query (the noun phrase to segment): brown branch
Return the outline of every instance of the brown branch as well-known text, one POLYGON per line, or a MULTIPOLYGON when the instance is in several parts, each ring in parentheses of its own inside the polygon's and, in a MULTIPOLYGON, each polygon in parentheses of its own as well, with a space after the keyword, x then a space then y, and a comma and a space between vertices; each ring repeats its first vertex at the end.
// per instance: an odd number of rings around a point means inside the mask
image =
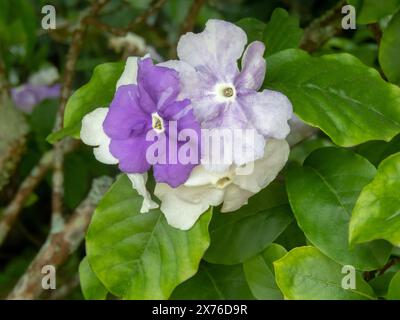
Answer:
POLYGON ((98 202, 112 183, 112 179, 108 177, 102 177, 94 180, 91 190, 87 198, 80 204, 60 231, 56 232, 50 233, 46 241, 38 253, 25 272, 19 280, 7 299, 14 299, 18 300, 25 299, 37 299, 43 291, 41 283, 43 275, 41 272, 44 265, 51 265, 56 268, 64 263, 72 253, 76 250, 83 240, 94 210, 98 202))
MULTIPOLYGON (((18 217, 25 203, 29 196, 45 176, 48 171, 52 168, 53 164, 54 151, 50 150, 44 154, 37 165, 32 169, 30 173, 25 179, 20 186, 13 199, 5 209, 1 217, 0 224, 0 245, 2 244, 18 217)), ((69 143, 64 144, 63 149, 63 153, 68 153, 75 149, 78 143, 69 140, 69 143)))
POLYGON ((181 34, 184 34, 193 30, 194 27, 199 13, 206 0, 194 0, 189 10, 181 29, 181 34))
POLYGON ((9 95, 9 84, 5 67, 4 62, 1 56, 0 57, 0 101, 2 104, 9 95))
POLYGON ((393 266, 398 263, 400 263, 400 257, 396 257, 392 259, 383 267, 383 268, 378 271, 378 274, 381 275, 383 274, 389 269, 393 266))
POLYGON ((379 46, 383 34, 381 29, 379 23, 371 23, 373 24, 369 24, 368 27, 372 32, 374 36, 375 40, 379 46))
POLYGON ((59 300, 63 299, 67 296, 80 285, 80 282, 79 275, 75 275, 74 277, 64 284, 59 288, 55 290, 53 290, 47 299, 50 300, 59 300))
POLYGON ((155 0, 145 12, 137 17, 132 21, 125 27, 114 27, 102 22, 95 17, 91 16, 87 17, 85 22, 93 26, 100 31, 110 33, 116 36, 125 36, 129 32, 134 30, 138 26, 143 23, 151 16, 158 12, 166 1, 167 0, 155 0))
MULTIPOLYGON (((75 72, 76 63, 82 47, 87 26, 85 20, 87 17, 96 16, 106 3, 109 0, 95 0, 89 10, 81 18, 78 22, 72 35, 71 44, 67 54, 62 85, 59 107, 54 128, 54 131, 58 131, 62 128, 65 108, 72 89, 72 84, 75 72)), ((63 151, 64 141, 58 141, 54 147, 54 159, 52 183, 52 229, 56 231, 63 225, 63 188, 64 180, 63 171, 64 155, 63 151)))
POLYGON ((345 5, 345 1, 340 1, 336 6, 327 12, 321 17, 316 19, 304 30, 304 34, 300 46, 303 49, 309 52, 314 52, 323 45, 326 41, 335 36, 341 33, 343 30, 341 25, 342 17, 341 8, 345 5))

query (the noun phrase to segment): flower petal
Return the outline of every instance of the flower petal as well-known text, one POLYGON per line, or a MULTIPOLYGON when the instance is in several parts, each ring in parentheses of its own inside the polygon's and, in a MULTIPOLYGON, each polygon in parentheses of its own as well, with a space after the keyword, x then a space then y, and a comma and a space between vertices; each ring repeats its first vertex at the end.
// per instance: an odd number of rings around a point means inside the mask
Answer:
POLYGON ((263 157, 264 153, 265 139, 257 130, 252 127, 252 123, 248 121, 246 114, 243 111, 243 107, 235 101, 224 106, 224 110, 221 115, 203 123, 203 128, 207 128, 209 137, 204 137, 208 144, 203 143, 203 154, 202 162, 208 170, 216 171, 226 170, 231 164, 239 165, 256 160, 263 157))
POLYGON ((112 140, 110 144, 110 151, 115 158, 119 159, 119 167, 121 171, 128 173, 144 173, 150 169, 151 165, 147 160, 146 152, 148 147, 152 142, 146 140, 145 134, 140 136, 133 136, 128 139, 120 140, 112 140))
POLYGON ((176 100, 180 89, 180 82, 178 74, 175 70, 169 68, 158 66, 153 64, 150 58, 145 59, 140 61, 138 65, 139 68, 138 73, 138 85, 140 100, 140 105, 143 110, 149 113, 153 112, 165 105, 167 105, 176 100))
MULTIPOLYGON (((238 185, 242 189, 247 190, 253 193, 257 193, 275 179, 278 174, 286 164, 289 154, 289 144, 284 140, 269 139, 266 144, 264 157, 254 162, 254 167, 250 174, 245 174, 247 170, 240 167, 236 169, 236 175, 234 179, 234 184, 238 185)), ((246 169, 252 169, 250 167, 246 169)))
POLYGON ((135 190, 136 189, 139 195, 143 196, 143 201, 140 213, 146 213, 150 211, 152 209, 158 208, 158 204, 151 199, 151 196, 149 192, 146 188, 147 176, 148 178, 147 173, 143 173, 145 174, 129 174, 127 175, 130 180, 131 180, 132 186, 135 190))
POLYGON ((103 123, 106 117, 108 112, 108 108, 98 108, 83 117, 82 122, 82 126, 80 136, 83 142, 88 145, 92 146, 96 146, 98 148, 94 148, 94 154, 97 160, 103 163, 108 164, 117 164, 118 160, 110 152, 109 147, 110 143, 110 139, 105 133, 103 129, 103 123))
POLYGON ((165 216, 169 224, 174 227, 183 230, 188 230, 193 226, 202 213, 203 213, 208 209, 210 205, 215 206, 219 205, 222 202, 224 191, 222 190, 206 186, 202 187, 189 187, 181 186, 175 189, 170 187, 166 184, 156 184, 154 193, 161 201, 161 210, 165 216))
POLYGON ((119 87, 112 101, 107 115, 103 124, 104 130, 111 139, 128 139, 132 134, 137 135, 142 134, 145 130, 151 128, 151 117, 142 110, 139 105, 138 90, 136 85, 127 85, 119 87))
POLYGON ((288 122, 292 115, 292 106, 288 98, 284 95, 278 92, 269 90, 263 90, 265 91, 248 94, 238 97, 238 101, 242 106, 243 111, 247 114, 248 119, 259 132, 267 138, 283 139, 290 133, 290 129, 288 122))
POLYGON ((251 191, 241 189, 237 185, 231 184, 226 188, 225 193, 223 205, 221 209, 221 212, 231 212, 237 210, 244 205, 248 203, 248 199, 255 193, 249 192, 251 191))
POLYGON ((290 133, 286 139, 288 142, 290 146, 296 145, 297 144, 302 141, 307 139, 314 135, 318 130, 317 128, 310 126, 300 119, 297 115, 293 114, 292 118, 289 121, 290 129, 290 133))
POLYGON ((232 173, 230 171, 220 172, 213 172, 206 169, 203 165, 198 165, 200 166, 195 167, 192 172, 189 178, 185 183, 184 185, 188 187, 194 187, 203 186, 216 185, 218 181, 222 178, 226 176, 228 176, 232 173))
POLYGON ((255 41, 250 43, 243 55, 242 60, 242 69, 240 73, 235 82, 236 87, 240 89, 243 87, 247 89, 252 89, 257 91, 261 86, 264 80, 266 69, 266 62, 263 56, 265 49, 265 47, 263 43, 259 41, 255 41))
POLYGON ((116 89, 124 85, 135 84, 137 83, 138 62, 139 57, 128 57, 125 66, 124 70, 116 85, 116 89))
POLYGON ((237 61, 242 55, 247 39, 246 33, 240 28, 231 23, 220 20, 210 19, 206 24, 205 30, 198 34, 190 32, 182 36, 179 40, 177 50, 178 56, 181 60, 190 64, 197 70, 211 71, 225 78, 220 80, 231 81, 238 72, 237 61))
POLYGON ((191 172, 196 165, 197 164, 183 164, 179 163, 173 164, 169 163, 167 164, 154 164, 153 169, 155 180, 160 183, 166 183, 172 187, 175 188, 186 182, 191 172))

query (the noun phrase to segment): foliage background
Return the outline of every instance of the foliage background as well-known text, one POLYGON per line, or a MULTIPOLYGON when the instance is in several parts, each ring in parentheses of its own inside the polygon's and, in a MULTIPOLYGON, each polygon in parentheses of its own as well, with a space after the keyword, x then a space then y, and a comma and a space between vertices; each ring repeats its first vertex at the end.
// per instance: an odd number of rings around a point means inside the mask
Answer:
MULTIPOLYGON (((340 26, 344 1, 328 0, 170 0, 162 1, 140 0, 115 0, 106 2, 95 19, 82 19, 97 2, 74 0, 0 0, 0 81, 2 98, 0 108, 0 222, 0 293, 0 297, 43 299, 83 299, 82 288, 86 298, 104 299, 108 291, 126 298, 167 298, 202 299, 324 299, 400 298, 400 259, 400 222, 395 214, 388 224, 380 225, 381 233, 374 229, 382 220, 362 226, 365 209, 387 198, 377 210, 384 218, 400 210, 400 166, 399 162, 400 134, 400 67, 399 63, 400 45, 399 1, 385 0, 377 8, 373 1, 348 1, 357 7, 358 21, 357 30, 342 30, 340 26), (246 30, 250 40, 260 39, 266 43, 267 75, 265 86, 282 91, 292 100, 297 114, 311 125, 322 129, 307 130, 294 139, 288 165, 275 183, 254 197, 248 206, 229 216, 221 216, 217 209, 205 215, 196 227, 199 234, 176 235, 178 249, 193 240, 208 246, 208 228, 212 242, 195 276, 184 282, 197 271, 197 264, 187 266, 182 258, 183 277, 137 289, 142 293, 128 292, 120 286, 126 279, 143 280, 140 275, 121 273, 116 281, 93 271, 85 255, 84 235, 101 193, 111 185, 107 179, 90 192, 93 179, 104 176, 115 177, 118 170, 93 160, 92 149, 66 138, 61 142, 55 141, 75 133, 73 107, 67 107, 66 116, 70 116, 72 125, 60 133, 62 112, 71 94, 91 79, 94 68, 100 64, 121 61, 130 55, 143 54, 134 47, 118 51, 110 45, 110 38, 134 32, 166 59, 176 57, 176 44, 181 34, 191 30, 200 31, 210 17, 235 22, 246 30), (43 101, 29 114, 20 113, 9 98, 9 89, 26 83, 29 76, 48 65, 53 65, 59 70, 63 87, 61 98, 43 101), (40 268, 45 264, 57 265, 57 291, 42 291, 40 268), (358 289, 348 291, 341 289, 341 266, 349 263, 357 268, 358 289), (42 6, 51 3, 57 10, 57 30, 44 30, 40 27, 42 6), (307 79, 315 79, 314 85, 331 88, 332 95, 318 95, 308 86, 296 91, 307 79), (362 217, 351 226, 354 243, 348 244, 350 215, 362 217), (63 172, 61 194, 56 172, 63 172), (353 56, 343 55, 325 58, 325 54, 349 53, 353 56), (299 46, 312 55, 290 50, 299 46), (362 248, 353 249, 358 240, 364 243, 362 248), (108 290, 98 281, 97 275, 103 280, 108 290)), ((108 100, 107 92, 100 90, 102 76, 108 81, 118 74, 122 64, 115 64, 93 76, 94 99, 81 90, 82 99, 68 102, 81 108, 87 99, 87 111, 108 100)), ((118 209, 128 214, 137 204, 136 196, 126 192, 127 182, 121 177, 98 207, 100 213, 116 202, 115 195, 133 199, 130 207, 118 209)), ((93 226, 87 235, 88 245, 96 249, 96 241, 102 242, 93 226)), ((100 254, 89 262, 100 270, 111 258, 100 254)), ((186 254, 199 263, 202 253, 189 250, 186 254)), ((171 272, 170 261, 164 278, 171 272)), ((146 222, 155 229, 159 224, 146 222)))

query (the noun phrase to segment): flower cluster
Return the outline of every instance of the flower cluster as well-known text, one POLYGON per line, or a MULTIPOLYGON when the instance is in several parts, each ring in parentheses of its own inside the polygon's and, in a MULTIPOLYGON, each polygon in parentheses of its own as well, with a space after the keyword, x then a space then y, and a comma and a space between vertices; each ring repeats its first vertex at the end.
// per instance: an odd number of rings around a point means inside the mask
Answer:
POLYGON ((191 228, 201 214, 211 206, 222 205, 221 212, 234 211, 247 203, 248 198, 267 186, 276 176, 286 163, 290 149, 285 139, 290 130, 288 122, 292 115, 292 105, 282 93, 268 90, 259 91, 264 81, 266 66, 263 43, 255 40, 246 47, 247 37, 243 30, 227 21, 209 20, 204 31, 198 34, 188 33, 180 38, 177 49, 179 60, 171 60, 155 65, 148 56, 128 58, 124 71, 118 82, 114 98, 109 108, 99 108, 85 116, 82 122, 81 138, 83 142, 94 147, 94 155, 99 161, 109 164, 118 164, 121 171, 127 174, 133 186, 144 199, 141 212, 146 212, 158 206, 146 188, 147 175, 151 168, 156 182, 154 194, 160 201, 160 208, 170 225, 183 230, 191 228), (245 138, 235 133, 251 132, 245 138), (237 64, 241 57, 241 69, 237 64))

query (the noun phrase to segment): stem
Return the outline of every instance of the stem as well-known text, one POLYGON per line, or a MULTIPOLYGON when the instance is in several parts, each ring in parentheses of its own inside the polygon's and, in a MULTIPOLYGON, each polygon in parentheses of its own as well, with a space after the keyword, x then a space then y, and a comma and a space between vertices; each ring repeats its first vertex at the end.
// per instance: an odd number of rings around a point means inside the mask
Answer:
POLYGON ((128 32, 132 31, 139 25, 143 23, 151 16, 160 10, 162 6, 167 0, 155 0, 150 6, 144 13, 138 16, 125 27, 121 28, 122 27, 117 27, 111 26, 100 21, 95 17, 91 16, 86 18, 86 23, 87 23, 93 26, 97 29, 104 32, 110 33, 116 36, 125 36, 128 32))
POLYGON ((194 27, 199 13, 206 0, 194 0, 189 10, 181 29, 181 34, 184 34, 193 30, 194 27))
POLYGON ((335 36, 339 34, 343 31, 341 26, 342 16, 341 10, 346 1, 340 1, 336 6, 327 12, 319 18, 314 20, 304 31, 304 35, 300 45, 301 48, 309 52, 314 52, 323 45, 326 41, 335 36))
MULTIPOLYGON (((67 55, 61 91, 60 104, 56 118, 54 131, 58 131, 62 128, 65 108, 72 89, 72 84, 75 72, 76 63, 81 50, 87 27, 85 20, 87 17, 96 16, 108 0, 96 0, 93 3, 89 11, 82 16, 77 25, 73 33, 69 50, 67 55)), ((63 225, 63 212, 64 176, 63 172, 64 156, 63 149, 64 141, 60 141, 55 144, 54 151, 54 159, 52 185, 52 218, 51 222, 52 228, 52 232, 56 231, 63 225)))
POLYGON ((51 265, 56 268, 64 263, 72 253, 76 250, 83 240, 88 226, 95 208, 102 196, 112 183, 112 179, 108 177, 101 177, 93 181, 93 184, 88 196, 76 209, 67 222, 63 227, 61 231, 50 233, 46 241, 38 253, 25 272, 21 277, 7 299, 13 300, 30 299, 37 299, 43 291, 41 284, 43 275, 41 271, 44 265, 51 265))
MULTIPOLYGON (((48 171, 52 168, 53 164, 54 151, 50 150, 43 155, 39 162, 31 171, 20 186, 12 200, 3 212, 0 222, 0 246, 4 241, 19 215, 25 203, 29 196, 43 179, 48 171)), ((70 142, 64 146, 63 152, 68 153, 75 149, 78 144, 70 142)))

